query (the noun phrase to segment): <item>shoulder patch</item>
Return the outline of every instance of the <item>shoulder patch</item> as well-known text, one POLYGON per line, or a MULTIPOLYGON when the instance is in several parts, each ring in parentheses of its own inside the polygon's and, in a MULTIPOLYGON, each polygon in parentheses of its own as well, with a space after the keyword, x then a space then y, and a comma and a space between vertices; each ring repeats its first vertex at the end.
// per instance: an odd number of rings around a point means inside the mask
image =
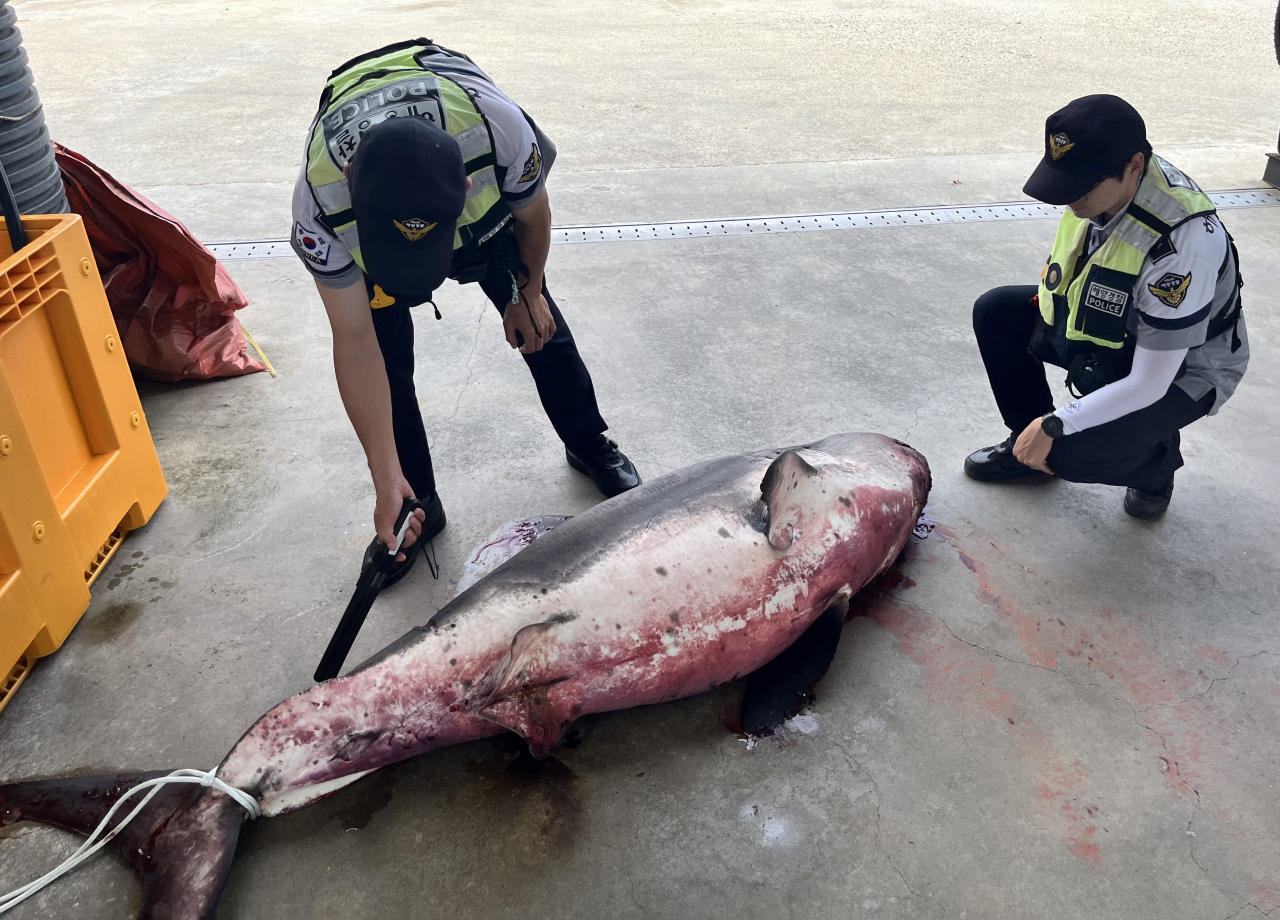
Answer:
POLYGON ((307 229, 299 222, 295 222, 294 238, 297 245, 296 250, 307 260, 319 266, 327 266, 330 249, 330 243, 314 231, 307 229))
POLYGON ((1176 254, 1177 250, 1171 239, 1170 235, 1163 235, 1148 252, 1148 257, 1154 264, 1169 256, 1176 254))
POLYGON ((531 152, 523 167, 523 171, 518 181, 520 183, 532 182, 538 178, 541 172, 542 160, 538 146, 535 141, 532 145, 531 152))
POLYGON ((1190 272, 1183 275, 1170 272, 1163 275, 1157 282, 1148 285, 1148 290, 1161 301, 1169 307, 1177 307, 1183 302, 1187 294, 1192 276, 1190 272))

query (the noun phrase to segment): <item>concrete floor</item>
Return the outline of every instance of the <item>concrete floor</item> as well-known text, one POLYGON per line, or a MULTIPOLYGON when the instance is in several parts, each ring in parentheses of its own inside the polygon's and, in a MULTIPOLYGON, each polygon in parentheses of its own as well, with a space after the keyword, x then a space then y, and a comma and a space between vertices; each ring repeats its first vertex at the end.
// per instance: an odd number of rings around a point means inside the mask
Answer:
MULTIPOLYGON (((556 247, 547 275, 584 351, 613 432, 648 477, 712 456, 865 428, 909 440, 933 462, 935 536, 915 546, 900 583, 862 598, 808 720, 750 750, 724 726, 740 686, 666 706, 594 717, 545 770, 522 771, 506 741, 475 743, 399 765, 298 813, 247 828, 218 915, 225 920, 316 918, 646 917, 1257 918, 1280 909, 1280 660, 1276 491, 1280 208, 1226 213, 1244 264, 1253 365, 1227 408, 1184 433, 1186 463, 1170 513, 1155 525, 1126 518, 1117 489, 1084 486, 986 487, 962 477, 963 454, 1003 436, 968 327, 969 304, 987 287, 1035 278, 1054 231, 1051 221, 556 247)), ((478 59, 560 144, 550 192, 559 225, 1013 200, 1038 155, 1043 116, 1082 92, 1119 91, 1145 112, 1156 146, 1210 189, 1255 186, 1280 118, 1269 0, 750 2, 337 2, 289 3, 28 0, 15 4, 54 135, 171 209, 206 241, 283 236, 304 131, 325 73, 352 53, 423 32, 478 59)), ((140 385, 171 492, 151 524, 128 538, 64 649, 42 662, 0 718, 0 778, 214 765, 260 712, 304 687, 348 595, 368 532, 373 493, 332 377, 328 326, 305 270, 284 259, 228 265, 254 303, 241 314, 282 373, 184 386, 140 385)), ((575 513, 599 497, 567 467, 523 367, 476 288, 450 286, 440 299, 444 322, 419 313, 418 382, 451 526, 436 544, 444 573, 435 583, 423 567, 379 600, 350 660, 374 651, 448 602, 469 548, 501 522, 535 513, 575 513)), ((105 856, 13 913, 14 917, 131 918, 139 886, 121 862, 105 856)), ((20 884, 73 850, 73 836, 25 824, 0 834, 0 890, 20 884)))

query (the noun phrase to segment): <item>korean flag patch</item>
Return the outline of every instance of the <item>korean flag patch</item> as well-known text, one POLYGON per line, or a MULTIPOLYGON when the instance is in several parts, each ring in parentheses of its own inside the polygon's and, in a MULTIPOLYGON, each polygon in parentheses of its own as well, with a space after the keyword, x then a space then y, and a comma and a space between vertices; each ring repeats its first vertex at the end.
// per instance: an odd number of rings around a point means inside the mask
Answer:
POLYGON ((319 266, 327 266, 331 242, 313 231, 304 228, 300 222, 296 222, 294 232, 295 250, 310 262, 319 266))

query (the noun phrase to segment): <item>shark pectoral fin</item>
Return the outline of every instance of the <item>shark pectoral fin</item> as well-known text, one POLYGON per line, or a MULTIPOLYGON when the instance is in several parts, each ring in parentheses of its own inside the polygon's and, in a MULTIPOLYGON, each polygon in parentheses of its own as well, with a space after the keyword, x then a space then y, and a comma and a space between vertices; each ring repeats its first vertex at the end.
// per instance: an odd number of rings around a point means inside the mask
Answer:
POLYGON ((499 699, 494 699, 478 712, 481 717, 516 732, 526 740, 531 754, 535 759, 545 759, 578 715, 580 708, 566 689, 568 685, 564 680, 553 683, 525 687, 499 699))
POLYGON ((569 669, 563 655, 564 647, 556 628, 576 618, 573 614, 557 614, 544 621, 526 626, 517 632, 510 650, 498 667, 494 690, 479 711, 481 717, 518 733, 527 741, 531 754, 538 759, 544 759, 579 713, 577 701, 568 690, 570 679, 577 675, 569 669))
POLYGON ((547 684, 572 676, 559 661, 562 646, 556 633, 556 627, 577 618, 572 614, 559 614, 544 621, 523 627, 515 635, 510 650, 498 667, 494 689, 490 696, 490 701, 497 700, 525 687, 536 684, 547 684))
POLYGON ((753 673, 748 680, 742 703, 741 714, 742 730, 749 734, 762 734, 774 729, 799 712, 813 700, 813 689, 825 675, 832 664, 848 610, 848 590, 843 588, 799 638, 775 658, 753 673))
POLYGON ((786 450, 770 464, 761 482, 761 496, 769 510, 768 541, 775 549, 786 550, 792 545, 801 522, 800 515, 804 495, 808 491, 806 487, 820 478, 820 472, 795 450, 786 450))

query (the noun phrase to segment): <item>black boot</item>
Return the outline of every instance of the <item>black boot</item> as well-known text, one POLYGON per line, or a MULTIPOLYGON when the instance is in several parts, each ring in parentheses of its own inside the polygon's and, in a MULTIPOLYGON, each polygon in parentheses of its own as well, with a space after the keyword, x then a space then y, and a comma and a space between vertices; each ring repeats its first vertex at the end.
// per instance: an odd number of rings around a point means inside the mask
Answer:
POLYGON ((617 443, 601 434, 585 445, 573 447, 566 446, 566 458, 572 468, 590 477, 602 494, 609 498, 634 488, 642 482, 633 464, 618 448, 617 443))
POLYGON ((1163 515, 1169 506, 1174 486, 1172 477, 1165 487, 1155 492, 1150 492, 1131 487, 1127 488, 1123 504, 1125 512, 1133 517, 1143 519, 1156 519, 1163 515))
POLYGON ((1041 482, 1051 480, 1052 476, 1024 464, 1017 460, 1013 453, 1013 448, 1018 436, 1012 434, 1001 444, 980 449, 969 455, 964 464, 965 473, 973 479, 989 482, 1041 482))
MULTIPOLYGON (((406 559, 395 564, 383 582, 382 588, 389 587, 405 577, 413 566, 421 552, 446 526, 446 516, 438 494, 434 494, 425 504, 424 511, 425 515, 421 532, 416 542, 404 551, 406 559)), ((371 564, 375 553, 383 549, 376 536, 364 553, 361 569, 362 575, 371 564)))

